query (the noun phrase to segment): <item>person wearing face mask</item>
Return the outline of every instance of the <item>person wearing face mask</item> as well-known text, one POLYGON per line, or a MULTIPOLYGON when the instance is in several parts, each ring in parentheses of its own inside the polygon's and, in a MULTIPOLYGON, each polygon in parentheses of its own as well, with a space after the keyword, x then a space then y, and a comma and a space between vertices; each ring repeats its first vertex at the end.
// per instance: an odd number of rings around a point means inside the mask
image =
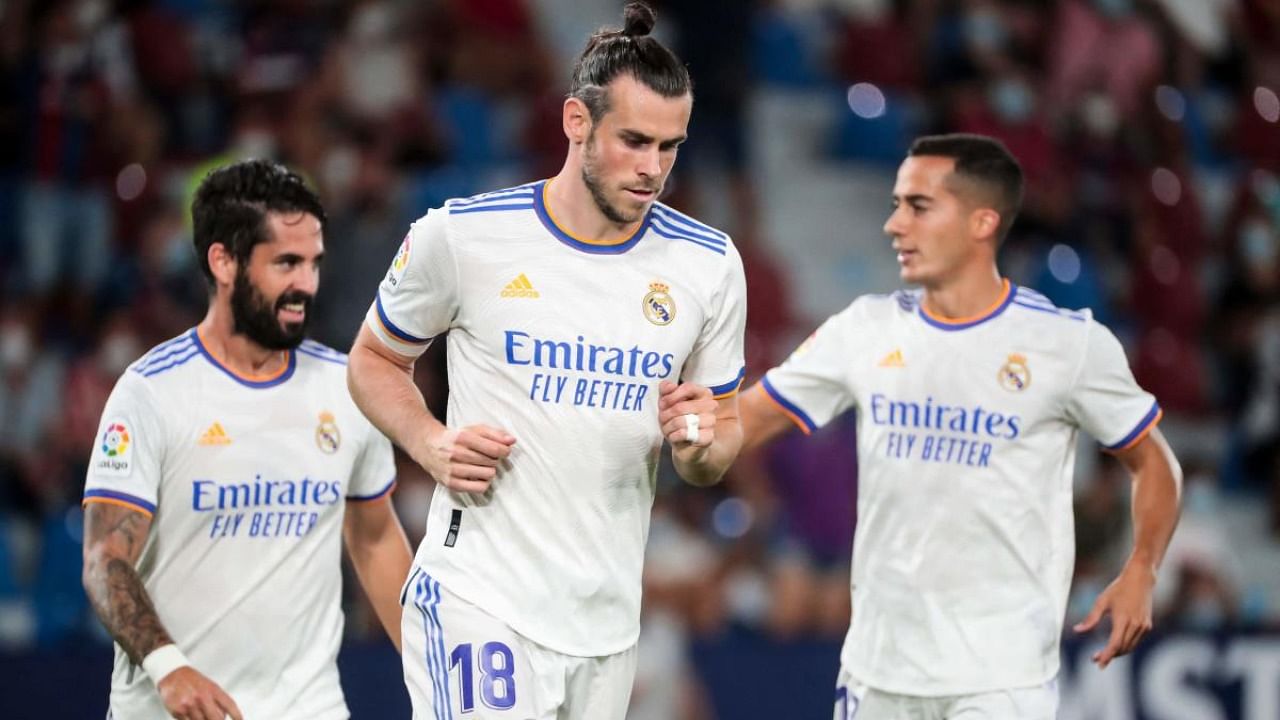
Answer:
MULTIPOLYGON (((393 642, 399 647, 398 587, 411 562, 407 540, 390 504, 395 472, 390 443, 359 412, 345 387, 345 355, 305 339, 324 252, 325 213, 318 198, 298 175, 274 163, 252 159, 214 170, 202 181, 192 207, 195 249, 211 294, 207 314, 195 328, 154 348, 124 370, 107 402, 89 462, 84 494, 84 585, 97 614, 116 642, 109 718, 336 720, 349 717, 335 665, 342 631, 340 551, 344 539, 358 576, 393 642)), ((100 354, 104 364, 116 364, 124 353, 109 336, 100 354)))
POLYGON ((852 565, 852 619, 842 653, 834 716, 838 720, 897 720, 901 718, 1049 720, 1056 716, 1059 645, 1073 566, 1072 481, 1077 433, 1086 430, 1119 459, 1133 479, 1133 550, 1122 572, 1100 595, 1076 632, 1089 632, 1110 616, 1108 643, 1092 657, 1101 668, 1133 649, 1152 626, 1152 591, 1179 512, 1180 466, 1159 431, 1160 405, 1135 382, 1117 338, 1088 312, 1059 309, 1043 295, 1002 278, 995 256, 1020 207, 1024 182, 1020 165, 1000 142, 973 134, 918 138, 899 168, 884 229, 897 253, 901 279, 920 288, 860 298, 825 322, 792 356, 744 394, 741 413, 745 447, 752 449, 797 424, 806 434, 850 410, 858 413, 859 496, 852 565))
POLYGON ((623 28, 593 34, 575 66, 561 121, 569 146, 563 170, 553 178, 445 203, 412 225, 379 288, 352 350, 348 379, 358 406, 438 482, 405 596, 403 668, 416 717, 542 718, 620 720, 625 714, 637 663, 642 561, 660 453, 669 441, 676 471, 694 486, 716 483, 736 456, 740 442, 736 396, 744 368, 745 283, 741 258, 726 234, 658 202, 689 124, 693 100, 687 69, 651 32, 656 17, 643 3, 629 3, 623 28), (447 425, 434 418, 412 380, 414 364, 435 337, 447 332, 450 389, 447 425))

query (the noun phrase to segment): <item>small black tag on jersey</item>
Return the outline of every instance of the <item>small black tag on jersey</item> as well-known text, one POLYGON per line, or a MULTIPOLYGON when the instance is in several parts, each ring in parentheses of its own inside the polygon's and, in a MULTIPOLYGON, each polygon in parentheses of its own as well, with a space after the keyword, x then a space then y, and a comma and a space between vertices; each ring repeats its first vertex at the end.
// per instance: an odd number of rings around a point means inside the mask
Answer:
POLYGON ((453 509, 452 512, 450 526, 444 544, 445 547, 454 547, 456 543, 462 517, 462 509, 453 509))

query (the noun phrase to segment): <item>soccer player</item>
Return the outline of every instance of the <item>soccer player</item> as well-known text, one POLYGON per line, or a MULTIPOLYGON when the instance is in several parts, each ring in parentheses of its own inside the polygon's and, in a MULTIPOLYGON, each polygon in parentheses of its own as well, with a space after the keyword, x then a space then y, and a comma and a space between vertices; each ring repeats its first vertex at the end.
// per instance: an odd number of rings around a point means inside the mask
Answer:
POLYGON ((842 652, 834 717, 870 720, 911 717, 1047 720, 1056 716, 1059 642, 1073 567, 1072 475, 1077 433, 1082 428, 1118 457, 1133 476, 1134 545, 1127 564, 1076 630, 1088 631, 1109 613, 1112 627, 1108 644, 1092 658, 1102 667, 1131 649, 1151 627, 1152 586, 1178 516, 1181 470, 1156 426, 1162 410, 1135 382, 1119 342, 1088 313, 1057 308, 1042 295, 1000 277, 995 255, 1019 208, 1023 181, 1017 161, 997 141, 979 136, 947 135, 919 138, 898 171, 886 230, 899 257, 901 279, 921 288, 859 298, 828 320, 782 364, 743 395, 741 417, 747 447, 760 444, 796 424, 807 433, 852 408, 858 413, 859 497, 852 569, 852 620, 842 652))
POLYGON ((358 406, 438 482, 407 590, 403 625, 405 677, 417 718, 543 718, 609 720, 624 717, 634 673, 640 609, 642 559, 662 442, 670 441, 677 472, 695 486, 717 482, 740 448, 735 395, 742 379, 745 302, 742 263, 727 235, 657 202, 686 131, 693 103, 687 72, 676 57, 649 34, 655 20, 650 8, 635 2, 625 8, 625 27, 594 34, 576 64, 562 119, 570 147, 562 171, 551 179, 445 203, 414 223, 391 265, 352 350, 348 379, 358 406), (412 365, 434 337, 446 332, 450 391, 446 426, 433 418, 411 378, 412 365))
POLYGON ((399 646, 399 586, 412 560, 408 542, 389 502, 395 471, 390 443, 358 411, 345 387, 345 355, 304 338, 318 281, 325 216, 319 200, 297 175, 272 162, 246 161, 210 172, 199 188, 193 205, 194 243, 211 292, 209 311, 199 326, 153 349, 126 370, 110 396, 88 471, 85 494, 84 586, 98 615, 117 643, 108 716, 119 720, 257 718, 312 720, 349 717, 335 665, 342 632, 340 546, 342 538, 381 623, 399 646))

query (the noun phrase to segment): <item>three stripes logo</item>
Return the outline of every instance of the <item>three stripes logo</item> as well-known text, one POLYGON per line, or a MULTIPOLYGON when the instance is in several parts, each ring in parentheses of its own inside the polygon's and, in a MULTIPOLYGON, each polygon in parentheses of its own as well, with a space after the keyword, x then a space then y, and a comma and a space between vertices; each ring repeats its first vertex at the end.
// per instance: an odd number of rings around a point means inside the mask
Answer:
POLYGON ((901 349, 896 349, 879 361, 878 366, 886 368, 901 368, 905 367, 905 361, 901 349))
POLYGON ((506 298, 539 298, 540 294, 534 288, 532 284, 524 273, 520 273, 514 280, 505 285, 499 296, 506 298))
POLYGON ((232 442, 220 422, 215 421, 199 438, 198 444, 202 446, 219 446, 228 445, 232 442))

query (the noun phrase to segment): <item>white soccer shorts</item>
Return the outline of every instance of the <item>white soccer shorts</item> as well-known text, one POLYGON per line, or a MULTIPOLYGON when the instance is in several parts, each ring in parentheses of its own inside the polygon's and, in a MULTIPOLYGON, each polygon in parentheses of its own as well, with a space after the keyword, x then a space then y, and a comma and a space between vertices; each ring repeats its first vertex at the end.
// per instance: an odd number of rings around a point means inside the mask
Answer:
POLYGON ((1037 687, 1020 688, 957 696, 925 697, 895 694, 873 689, 855 679, 842 667, 837 682, 833 720, 1055 720, 1057 713, 1059 697, 1056 680, 1037 687))
POLYGON ((636 647, 617 654, 593 659, 562 654, 528 640, 475 605, 451 593, 421 568, 415 566, 405 587, 402 620, 402 659, 405 681, 412 703, 414 720, 625 720, 636 667, 636 647))

